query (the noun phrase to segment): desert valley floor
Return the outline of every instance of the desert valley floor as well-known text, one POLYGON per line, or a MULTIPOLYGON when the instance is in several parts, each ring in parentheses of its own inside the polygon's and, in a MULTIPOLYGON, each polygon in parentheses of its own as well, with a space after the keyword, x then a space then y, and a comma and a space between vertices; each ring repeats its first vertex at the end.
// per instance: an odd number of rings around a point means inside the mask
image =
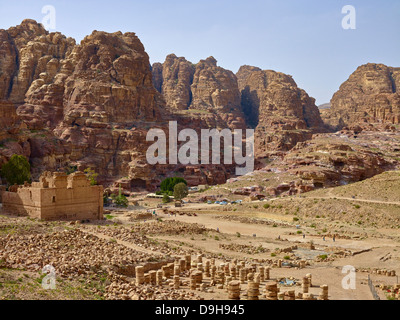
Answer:
MULTIPOLYGON (((196 202, 198 193, 188 197, 193 200, 178 209, 169 204, 160 209, 161 200, 142 197, 131 200, 139 205, 126 210, 107 208, 104 221, 90 222, 45 222, 23 217, 10 216, 3 212, 0 217, 0 290, 0 299, 105 299, 142 300, 155 299, 224 300, 229 298, 227 282, 237 279, 240 284, 240 299, 247 300, 249 283, 259 282, 259 300, 266 300, 266 286, 277 281, 280 300, 295 295, 296 299, 317 299, 321 297, 321 286, 327 285, 329 300, 374 300, 368 281, 369 276, 380 299, 394 299, 400 271, 400 202, 397 197, 398 189, 384 195, 375 193, 376 188, 384 189, 390 185, 400 186, 400 172, 392 171, 355 184, 329 189, 322 189, 301 195, 257 201, 223 205, 196 202), (42 289, 42 268, 49 264, 54 266, 56 274, 56 290, 42 289), (348 273, 341 273, 346 265, 356 268, 355 289, 344 288, 343 283, 348 273), (312 278, 308 293, 304 293, 303 278, 310 274, 312 278), (136 272, 141 265, 142 275, 136 272), (201 278, 193 281, 194 274, 201 278)), ((205 190, 202 195, 223 193, 230 185, 221 185, 205 190)))

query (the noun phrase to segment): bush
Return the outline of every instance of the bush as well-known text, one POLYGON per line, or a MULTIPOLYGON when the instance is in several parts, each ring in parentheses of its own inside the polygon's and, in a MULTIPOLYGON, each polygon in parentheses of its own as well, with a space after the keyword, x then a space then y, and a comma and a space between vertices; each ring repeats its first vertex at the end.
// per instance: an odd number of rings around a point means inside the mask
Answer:
POLYGON ((118 196, 117 196, 113 194, 111 197, 113 201, 117 206, 118 207, 128 207, 129 203, 129 202, 125 195, 122 194, 121 189, 121 185, 119 188, 119 192, 118 196))
POLYGON ((7 185, 15 185, 13 184, 21 185, 26 181, 31 182, 30 165, 26 157, 19 155, 14 154, 10 159, 8 163, 4 164, 1 169, 1 176, 7 180, 7 185))
POLYGON ((65 173, 68 175, 69 175, 77 171, 78 171, 78 170, 77 166, 69 166, 65 169, 65 173))
POLYGON ((264 209, 268 209, 272 206, 270 204, 266 204, 262 207, 264 207, 264 209))
POLYGON ((116 199, 115 197, 114 202, 117 206, 118 207, 126 207, 124 208, 128 207, 129 203, 129 202, 125 195, 119 194, 121 195, 116 196, 116 199))
POLYGON ((188 188, 186 184, 184 183, 180 183, 174 186, 174 198, 177 200, 181 200, 187 196, 188 194, 188 188))
POLYGON ((92 186, 97 185, 97 180, 98 174, 95 172, 96 171, 90 168, 88 168, 84 170, 84 172, 89 180, 92 186))
POLYGON ((164 194, 162 201, 163 203, 167 203, 171 202, 170 197, 166 194, 164 194))

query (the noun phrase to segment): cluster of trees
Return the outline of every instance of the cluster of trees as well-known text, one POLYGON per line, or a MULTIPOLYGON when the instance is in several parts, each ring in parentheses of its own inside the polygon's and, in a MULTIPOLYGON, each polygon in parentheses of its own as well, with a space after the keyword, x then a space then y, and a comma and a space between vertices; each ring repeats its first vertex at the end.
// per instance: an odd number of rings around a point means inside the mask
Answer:
POLYGON ((8 186, 16 184, 21 186, 25 181, 29 183, 31 182, 31 172, 30 174, 31 167, 26 157, 19 155, 14 154, 7 163, 2 166, 0 173, 2 178, 6 180, 8 186))
POLYGON ((171 178, 168 178, 163 181, 162 182, 160 187, 161 191, 156 194, 163 195, 163 202, 166 203, 170 202, 170 196, 174 196, 175 200, 180 200, 184 198, 188 195, 188 189, 186 180, 180 177, 175 177, 171 178))

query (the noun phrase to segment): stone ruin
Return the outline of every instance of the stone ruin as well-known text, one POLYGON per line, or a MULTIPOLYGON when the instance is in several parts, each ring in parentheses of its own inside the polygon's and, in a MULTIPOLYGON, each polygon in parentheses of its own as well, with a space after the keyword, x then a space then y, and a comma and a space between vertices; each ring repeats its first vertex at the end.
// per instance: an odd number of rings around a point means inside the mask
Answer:
POLYGON ((64 173, 57 172, 53 173, 49 172, 44 172, 40 177, 39 182, 27 183, 21 186, 14 185, 9 187, 9 191, 2 191, 3 212, 49 221, 60 220, 70 221, 83 220, 103 220, 103 186, 91 186, 89 181, 83 172, 76 172, 68 176, 64 173))

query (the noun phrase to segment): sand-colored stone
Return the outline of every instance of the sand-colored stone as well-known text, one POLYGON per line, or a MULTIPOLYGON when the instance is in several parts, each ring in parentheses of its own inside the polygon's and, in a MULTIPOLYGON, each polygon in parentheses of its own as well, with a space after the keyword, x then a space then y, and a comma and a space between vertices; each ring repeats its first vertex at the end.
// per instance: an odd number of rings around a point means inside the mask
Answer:
POLYGON ((6 212, 44 220, 68 220, 72 221, 81 220, 103 220, 103 186, 91 186, 90 182, 84 173, 78 172, 74 173, 69 176, 62 173, 53 173, 45 172, 40 178, 40 182, 34 182, 30 185, 21 186, 14 192, 3 192, 2 198, 3 202, 3 208, 6 212))

